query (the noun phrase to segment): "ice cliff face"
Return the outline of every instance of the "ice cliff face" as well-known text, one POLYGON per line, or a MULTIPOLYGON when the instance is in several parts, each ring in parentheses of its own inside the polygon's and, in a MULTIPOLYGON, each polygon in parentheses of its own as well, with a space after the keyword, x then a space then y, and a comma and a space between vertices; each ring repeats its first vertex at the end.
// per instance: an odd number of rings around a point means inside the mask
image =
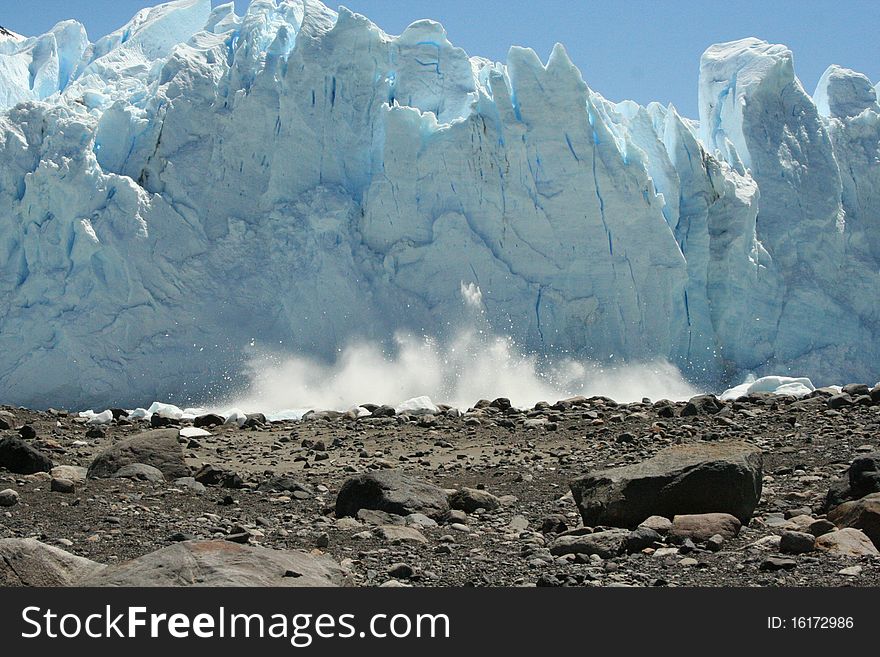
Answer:
POLYGON ((861 74, 831 66, 811 99, 795 76, 790 50, 752 39, 712 46, 701 59, 699 123, 683 118, 671 107, 609 102, 589 88, 559 45, 544 64, 532 50, 513 47, 505 65, 470 56, 450 43, 440 24, 420 20, 396 38, 343 8, 338 15, 315 0, 254 0, 243 17, 229 4, 212 10, 210 0, 182 0, 142 12, 118 31, 91 44, 82 26, 70 20, 37 38, 0 35, 0 384, 4 403, 73 405, 200 397, 235 381, 250 344, 329 357, 353 338, 385 339, 397 329, 441 335, 462 320, 461 285, 479 285, 488 321, 527 348, 548 354, 565 351, 600 360, 668 358, 699 382, 720 385, 748 371, 805 374, 816 380, 875 380, 880 372, 880 116, 876 88, 861 74))

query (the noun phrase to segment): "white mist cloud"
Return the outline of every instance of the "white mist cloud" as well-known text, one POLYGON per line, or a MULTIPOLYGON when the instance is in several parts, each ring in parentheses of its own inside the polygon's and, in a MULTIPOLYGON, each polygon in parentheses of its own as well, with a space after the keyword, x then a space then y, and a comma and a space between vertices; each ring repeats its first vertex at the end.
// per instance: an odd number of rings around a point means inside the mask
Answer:
MULTIPOLYGON (((621 402, 637 401, 645 397, 653 399, 686 399, 697 393, 675 367, 665 361, 610 367, 569 359, 544 363, 534 356, 521 353, 512 341, 483 330, 473 329, 461 332, 454 340, 442 344, 436 339, 397 335, 395 353, 389 354, 370 344, 354 344, 343 350, 335 363, 327 364, 302 356, 263 355, 250 362, 251 386, 243 398, 229 400, 229 405, 251 412, 278 413, 291 410, 327 409, 342 410, 367 402, 395 405, 409 398, 426 395, 436 402, 466 408, 483 398, 509 397, 515 406, 526 407, 543 400, 551 402, 578 394, 607 396, 621 402)), ((467 291, 472 304, 478 298, 479 288, 467 291)))
POLYGON ((466 409, 480 399, 509 398, 516 407, 529 407, 540 401, 552 402, 576 395, 603 395, 621 402, 639 401, 643 398, 682 400, 698 393, 674 366, 665 361, 610 367, 567 358, 552 362, 521 352, 511 339, 492 332, 486 318, 481 289, 475 284, 462 281, 460 289, 462 301, 469 312, 468 328, 449 341, 399 334, 395 336, 396 348, 393 353, 385 353, 378 345, 355 342, 342 351, 335 363, 326 364, 304 356, 265 353, 249 363, 250 387, 242 398, 227 400, 227 405, 249 412, 261 412, 279 417, 297 417, 311 409, 346 410, 363 403, 388 404, 394 406, 414 397, 428 396, 435 402, 466 409))

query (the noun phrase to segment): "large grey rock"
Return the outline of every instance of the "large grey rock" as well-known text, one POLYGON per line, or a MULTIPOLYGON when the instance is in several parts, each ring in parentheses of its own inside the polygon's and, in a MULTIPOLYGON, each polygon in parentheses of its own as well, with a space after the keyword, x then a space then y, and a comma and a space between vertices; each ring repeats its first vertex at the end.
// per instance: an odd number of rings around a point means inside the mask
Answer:
POLYGON ((125 466, 137 463, 153 466, 162 472, 167 479, 189 476, 189 469, 184 460, 184 453, 178 439, 178 429, 159 429, 141 433, 120 442, 98 455, 89 467, 88 474, 89 478, 110 478, 125 466))
POLYGON ((32 447, 19 437, 8 436, 0 439, 0 468, 4 468, 10 472, 18 474, 33 474, 39 472, 48 472, 54 467, 50 458, 32 447))
POLYGON ((71 554, 59 548, 47 545, 35 539, 8 538, 0 540, 0 587, 44 587, 67 586, 74 584, 79 578, 99 572, 104 566, 88 559, 71 554))
POLYGON ((421 513, 437 521, 450 509, 445 490, 436 486, 410 478, 395 469, 365 474, 347 480, 342 486, 337 496, 335 510, 337 517, 355 516, 360 509, 373 509, 404 516, 414 513, 421 513))
POLYGON ((274 550, 252 545, 243 545, 227 541, 185 541, 169 546, 135 559, 109 567, 79 581, 79 586, 118 587, 181 587, 188 586, 211 587, 323 587, 344 585, 346 581, 343 568, 329 557, 313 555, 298 551, 274 550))
POLYGON ((880 493, 875 493, 854 501, 847 502, 838 506, 828 513, 827 519, 832 522, 838 527, 843 528, 848 527, 858 529, 868 536, 876 547, 880 550, 880 493))
POLYGON ((641 463, 593 472, 570 483, 571 489, 585 525, 598 526, 634 527, 652 515, 671 517, 684 514, 729 513, 744 523, 748 522, 761 497, 763 460, 760 449, 747 443, 734 441, 679 445, 663 450, 654 457, 641 463))
POLYGON ((561 536, 553 540, 549 547, 551 554, 558 556, 570 554, 598 555, 603 558, 611 558, 621 553, 630 532, 623 529, 612 528, 607 530, 589 534, 561 536))

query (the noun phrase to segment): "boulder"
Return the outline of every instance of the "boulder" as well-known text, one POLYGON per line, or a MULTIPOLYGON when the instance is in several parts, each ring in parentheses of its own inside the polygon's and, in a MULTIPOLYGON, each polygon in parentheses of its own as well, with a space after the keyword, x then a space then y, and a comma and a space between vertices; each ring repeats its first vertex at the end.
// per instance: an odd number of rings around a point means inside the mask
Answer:
POLYGON ((435 520, 440 520, 450 508, 445 490, 439 487, 410 478, 396 469, 364 474, 347 480, 341 487, 336 499, 335 512, 337 517, 355 516, 360 509, 373 509, 404 516, 414 513, 421 513, 435 520))
POLYGON ((734 538, 738 534, 742 524, 739 519, 727 513, 706 513, 699 514, 675 515, 669 533, 670 538, 680 541, 689 538, 697 542, 704 542, 716 534, 728 539, 734 538))
POLYGON ((451 508, 464 511, 467 513, 472 513, 481 508, 491 511, 500 507, 501 503, 497 497, 483 490, 464 487, 447 497, 451 508))
POLYGON ((846 501, 859 499, 868 495, 880 492, 880 452, 874 452, 857 457, 851 463, 846 476, 836 481, 832 484, 826 497, 825 506, 826 510, 830 510, 846 501))
POLYGON ((680 417, 694 416, 704 414, 716 414, 724 407, 724 403, 712 394, 706 395, 699 395, 690 399, 682 409, 680 413, 680 417))
POLYGON ((141 433, 120 442, 98 455, 89 467, 88 474, 89 478, 110 478, 124 466, 139 463, 155 467, 169 480, 190 475, 189 469, 184 460, 184 454, 178 439, 178 431, 174 429, 159 429, 141 433))
POLYGON ((178 587, 189 586, 212 587, 325 587, 345 584, 345 570, 330 557, 314 555, 299 551, 277 550, 220 540, 210 541, 187 541, 176 543, 132 560, 108 567, 77 582, 78 586, 99 587, 178 587))
POLYGON ((763 459, 759 448, 743 442, 734 441, 678 445, 665 449, 649 460, 636 464, 592 472, 571 482, 571 489, 585 526, 601 525, 632 528, 653 515, 672 517, 676 515, 711 513, 729 513, 744 523, 748 522, 761 496, 763 459))
POLYGON ((73 585, 79 578, 99 572, 104 566, 88 559, 71 554, 59 548, 47 545, 33 538, 9 538, 0 540, 0 587, 53 587, 73 585))
POLYGON ((207 414, 198 416, 193 421, 193 426, 197 428, 216 426, 223 426, 226 419, 219 415, 211 413, 207 414))
POLYGON ((880 552, 862 531, 852 528, 846 528, 824 534, 816 538, 816 548, 819 550, 852 557, 873 556, 880 556, 880 552))
POLYGON ((862 531, 872 542, 876 547, 880 549, 880 493, 875 493, 854 501, 846 502, 829 512, 826 518, 840 528, 854 528, 862 531))
POLYGON ((589 555, 596 554, 603 558, 609 558, 619 555, 624 549, 625 543, 631 532, 623 529, 613 528, 606 530, 589 534, 575 535, 567 535, 558 537, 551 542, 549 548, 552 555, 559 556, 570 554, 580 554, 589 555))
POLYGON ((0 468, 4 468, 10 472, 17 474, 33 474, 39 472, 49 472, 53 467, 53 463, 49 457, 32 447, 19 437, 8 436, 0 439, 0 468))

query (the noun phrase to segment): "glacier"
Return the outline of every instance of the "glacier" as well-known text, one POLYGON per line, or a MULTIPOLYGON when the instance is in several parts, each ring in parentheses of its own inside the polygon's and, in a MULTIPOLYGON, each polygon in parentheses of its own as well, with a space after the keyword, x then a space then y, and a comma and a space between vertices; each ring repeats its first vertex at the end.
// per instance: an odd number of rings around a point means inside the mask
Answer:
POLYGON ((444 337, 468 320, 461 290, 478 291, 488 325, 536 355, 568 354, 602 363, 668 360, 698 384, 716 390, 754 376, 792 374, 815 382, 874 381, 880 374, 880 112, 877 89, 865 75, 831 65, 811 95, 801 86, 789 49, 751 38, 709 47, 700 61, 698 121, 682 117, 673 106, 609 101, 589 87, 560 44, 544 63, 533 50, 512 46, 504 63, 471 56, 452 44, 440 23, 420 19, 396 37, 343 7, 336 13, 316 0, 254 0, 240 17, 231 3, 212 8, 211 0, 180 0, 141 11, 119 30, 92 43, 81 24, 66 20, 37 38, 0 31, 0 383, 4 402, 34 406, 140 405, 155 399, 203 402, 241 385, 245 362, 261 349, 333 360, 352 340, 386 342, 398 332, 444 337))

